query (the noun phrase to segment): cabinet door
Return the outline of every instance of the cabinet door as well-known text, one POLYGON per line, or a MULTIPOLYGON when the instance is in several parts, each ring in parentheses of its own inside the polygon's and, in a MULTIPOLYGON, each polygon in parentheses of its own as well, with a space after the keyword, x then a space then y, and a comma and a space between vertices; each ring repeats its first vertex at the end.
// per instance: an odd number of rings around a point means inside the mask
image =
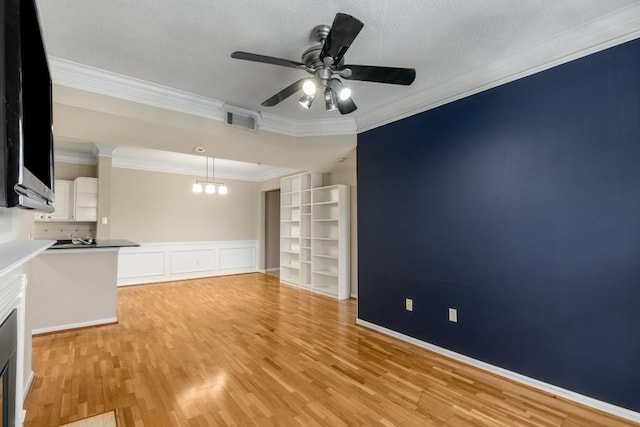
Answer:
POLYGON ((47 214, 47 219, 54 221, 59 221, 68 220, 71 218, 70 201, 71 190, 72 182, 65 180, 55 180, 55 200, 54 205, 55 209, 53 213, 47 214))
POLYGON ((82 177, 76 179, 74 182, 74 190, 75 212, 74 219, 76 221, 97 222, 98 183, 97 178, 82 177))

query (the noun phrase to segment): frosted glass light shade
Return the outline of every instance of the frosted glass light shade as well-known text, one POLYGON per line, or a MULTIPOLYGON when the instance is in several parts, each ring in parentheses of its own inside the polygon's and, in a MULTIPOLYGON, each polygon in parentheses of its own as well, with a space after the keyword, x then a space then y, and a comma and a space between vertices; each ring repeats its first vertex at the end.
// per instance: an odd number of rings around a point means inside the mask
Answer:
POLYGON ((347 87, 343 87, 339 92, 339 96, 340 100, 345 101, 350 98, 351 94, 351 89, 347 87))
POLYGON ((218 186, 218 194, 223 195, 227 195, 228 193, 228 188, 223 184, 222 184, 218 186))
POLYGON ((208 194, 213 194, 216 192, 215 185, 211 183, 207 183, 205 186, 205 192, 208 194))
POLYGON ((198 182, 197 182, 193 184, 192 188, 192 192, 197 193, 202 193, 203 189, 202 186, 203 185, 198 182))
POLYGON ((306 80, 303 84, 303 92, 307 95, 314 95, 316 92, 316 87, 315 83, 311 80, 306 80))

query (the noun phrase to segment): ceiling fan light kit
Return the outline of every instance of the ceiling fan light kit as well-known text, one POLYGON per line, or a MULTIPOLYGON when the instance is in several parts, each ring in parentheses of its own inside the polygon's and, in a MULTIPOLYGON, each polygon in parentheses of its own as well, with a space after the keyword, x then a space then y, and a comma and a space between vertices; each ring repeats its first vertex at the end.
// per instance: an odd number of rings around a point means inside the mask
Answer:
POLYGON ((310 78, 303 83, 303 92, 307 95, 311 96, 315 94, 317 90, 316 85, 310 78))
POLYGON ((315 98, 315 94, 311 95, 305 94, 300 98, 299 103, 303 108, 308 109, 310 108, 315 98))
POLYGON ((350 15, 337 13, 331 26, 320 25, 313 28, 312 37, 320 43, 307 49, 302 55, 302 62, 294 61, 241 51, 231 53, 232 58, 264 63, 303 70, 313 75, 313 78, 301 79, 282 90, 260 104, 265 107, 274 106, 301 90, 305 93, 298 101, 303 108, 309 109, 319 90, 323 90, 326 111, 339 110, 341 114, 348 114, 358 109, 351 97, 352 90, 344 85, 340 79, 365 81, 401 85, 411 85, 415 79, 416 74, 415 69, 409 68, 386 67, 359 65, 349 65, 344 63, 344 55, 365 24, 350 15))

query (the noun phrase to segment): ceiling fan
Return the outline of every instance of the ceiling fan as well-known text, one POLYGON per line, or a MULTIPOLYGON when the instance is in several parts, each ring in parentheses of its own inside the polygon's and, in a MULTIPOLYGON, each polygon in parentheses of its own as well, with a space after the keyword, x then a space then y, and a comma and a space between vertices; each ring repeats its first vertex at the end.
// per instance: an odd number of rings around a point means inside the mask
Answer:
POLYGON ((303 70, 313 75, 313 77, 300 79, 260 104, 267 107, 274 106, 302 89, 304 94, 298 102, 308 110, 318 93, 322 91, 327 111, 339 110, 341 114, 348 114, 358 109, 351 97, 351 89, 343 85, 340 79, 365 81, 390 84, 409 85, 415 80, 416 73, 414 68, 402 68, 344 64, 344 55, 364 25, 361 21, 347 14, 337 13, 331 27, 327 25, 317 25, 312 31, 312 38, 320 43, 307 49, 302 55, 302 62, 299 62, 252 53, 237 51, 231 54, 232 58, 283 66, 303 70))

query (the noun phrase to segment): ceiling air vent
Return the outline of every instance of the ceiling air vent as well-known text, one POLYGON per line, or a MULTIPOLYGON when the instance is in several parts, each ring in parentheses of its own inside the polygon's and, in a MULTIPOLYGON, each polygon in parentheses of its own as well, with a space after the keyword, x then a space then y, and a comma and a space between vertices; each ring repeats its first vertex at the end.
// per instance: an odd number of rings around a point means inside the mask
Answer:
POLYGON ((237 107, 224 106, 225 119, 225 123, 230 126, 251 131, 256 132, 258 128, 258 113, 249 110, 245 110, 237 107))

